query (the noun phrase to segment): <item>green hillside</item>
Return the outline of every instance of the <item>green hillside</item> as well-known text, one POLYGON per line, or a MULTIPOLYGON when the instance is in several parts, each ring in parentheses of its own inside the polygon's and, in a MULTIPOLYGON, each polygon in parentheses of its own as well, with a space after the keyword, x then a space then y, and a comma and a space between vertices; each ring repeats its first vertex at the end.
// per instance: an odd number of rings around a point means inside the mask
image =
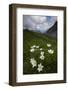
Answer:
POLYGON ((41 73, 39 74, 44 73, 57 73, 57 44, 56 39, 42 34, 30 31, 26 30, 24 30, 23 33, 23 74, 37 74, 41 73), (42 48, 44 50, 41 50, 45 52, 44 55, 45 56, 44 60, 42 60, 38 57, 40 57, 40 52, 42 52, 38 49, 42 48), (33 68, 30 62, 31 57, 32 58, 36 58, 35 59, 37 63, 37 65, 34 67, 33 68), (30 52, 31 46, 34 46, 32 45, 36 45, 40 47, 33 52, 30 52), (38 72, 38 69, 37 71, 38 67, 38 64, 40 64, 40 62, 43 66, 43 67, 42 71, 38 72), (54 52, 53 54, 49 54, 48 51, 49 50, 51 49, 55 51, 54 52), (47 47, 47 44, 51 44, 51 47, 47 47))

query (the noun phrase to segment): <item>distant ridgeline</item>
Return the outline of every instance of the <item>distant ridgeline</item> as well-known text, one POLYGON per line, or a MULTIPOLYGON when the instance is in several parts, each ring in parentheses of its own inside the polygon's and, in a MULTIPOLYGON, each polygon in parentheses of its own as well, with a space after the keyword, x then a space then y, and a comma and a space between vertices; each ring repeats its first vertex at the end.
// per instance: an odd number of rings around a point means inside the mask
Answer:
POLYGON ((48 32, 41 33, 40 30, 33 30, 25 29, 23 30, 27 31, 35 32, 47 35, 51 37, 57 38, 57 22, 48 30, 46 31, 48 32))

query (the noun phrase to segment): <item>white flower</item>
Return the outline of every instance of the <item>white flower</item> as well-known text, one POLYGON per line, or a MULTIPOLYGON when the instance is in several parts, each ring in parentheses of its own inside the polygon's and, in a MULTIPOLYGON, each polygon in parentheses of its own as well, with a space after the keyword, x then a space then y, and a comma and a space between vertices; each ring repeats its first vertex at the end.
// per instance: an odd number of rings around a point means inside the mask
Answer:
POLYGON ((39 65, 38 63, 38 69, 37 67, 38 72, 42 71, 44 66, 40 63, 39 65))
POLYGON ((48 53, 53 54, 54 52, 54 50, 50 49, 49 48, 48 53))
POLYGON ((41 51, 44 49, 40 48, 41 51))
POLYGON ((34 48, 37 46, 35 45, 31 46, 34 48))
POLYGON ((33 58, 31 58, 30 60, 30 64, 31 62, 33 69, 36 65, 37 67, 37 63, 35 59, 33 58))
POLYGON ((39 46, 36 46, 36 48, 39 48, 39 46))
POLYGON ((34 45, 30 47, 32 48, 30 49, 34 49, 36 46, 36 45, 34 45))
POLYGON ((40 58, 42 60, 44 60, 45 56, 41 55, 40 58))
POLYGON ((51 44, 47 44, 47 47, 51 47, 51 44))
POLYGON ((33 47, 31 50, 30 48, 30 52, 34 52, 35 51, 33 47))
POLYGON ((44 53, 45 52, 41 51, 41 55, 44 55, 44 53))

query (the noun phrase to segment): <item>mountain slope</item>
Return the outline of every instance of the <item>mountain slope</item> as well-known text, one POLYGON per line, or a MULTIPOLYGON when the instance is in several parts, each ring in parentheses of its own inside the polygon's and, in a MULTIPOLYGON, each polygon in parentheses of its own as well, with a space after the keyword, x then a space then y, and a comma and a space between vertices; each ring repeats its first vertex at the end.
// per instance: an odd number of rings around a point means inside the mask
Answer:
POLYGON ((45 33, 49 36, 51 36, 57 38, 57 22, 45 33))

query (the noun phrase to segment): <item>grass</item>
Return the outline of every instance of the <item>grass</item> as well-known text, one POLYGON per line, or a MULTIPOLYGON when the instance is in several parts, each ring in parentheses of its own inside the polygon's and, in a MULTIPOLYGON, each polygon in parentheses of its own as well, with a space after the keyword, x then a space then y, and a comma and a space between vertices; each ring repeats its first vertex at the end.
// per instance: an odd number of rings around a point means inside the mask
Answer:
POLYGON ((56 39, 42 34, 30 31, 26 30, 24 30, 23 33, 23 74, 28 74, 26 75, 31 74, 41 74, 44 73, 42 74, 47 73, 57 73, 57 43, 56 39), (43 50, 45 53, 45 59, 44 60, 40 60, 39 57, 40 57, 40 53, 38 49, 36 52, 31 53, 30 51, 30 47, 34 45, 37 45, 41 47, 39 48, 43 48, 43 50), (32 68, 32 66, 30 62, 30 58, 33 58, 34 57, 38 64, 41 63, 42 63, 42 64, 44 67, 42 71, 40 72, 37 71, 37 68, 39 67, 36 67, 32 68), (48 51, 48 49, 53 49, 54 51, 54 53, 53 54, 49 54, 48 51), (47 47, 47 43, 51 43, 49 44, 53 45, 49 48, 47 47))

